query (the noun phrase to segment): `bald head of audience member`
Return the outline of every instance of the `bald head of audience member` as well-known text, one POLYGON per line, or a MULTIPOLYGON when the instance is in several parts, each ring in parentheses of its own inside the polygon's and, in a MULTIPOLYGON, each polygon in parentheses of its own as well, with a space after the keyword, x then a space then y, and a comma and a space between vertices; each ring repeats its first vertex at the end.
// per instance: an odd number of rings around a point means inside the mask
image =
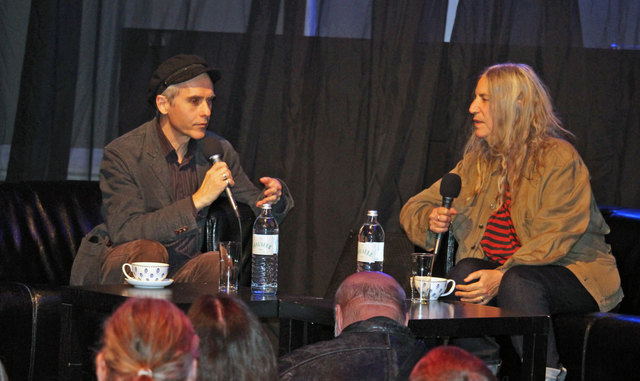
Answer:
POLYGON ((392 276, 379 272, 358 272, 347 277, 341 284, 336 292, 335 299, 335 335, 339 336, 343 329, 356 322, 380 316, 389 318, 401 324, 406 326, 408 321, 408 314, 406 306, 406 295, 402 287, 392 276))

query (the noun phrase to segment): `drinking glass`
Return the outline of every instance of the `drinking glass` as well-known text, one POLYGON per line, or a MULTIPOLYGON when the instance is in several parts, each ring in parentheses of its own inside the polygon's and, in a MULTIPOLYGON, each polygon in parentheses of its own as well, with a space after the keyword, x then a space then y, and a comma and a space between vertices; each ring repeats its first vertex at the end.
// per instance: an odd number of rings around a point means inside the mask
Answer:
POLYGON ((222 241, 220 244, 220 274, 218 291, 229 294, 238 294, 238 282, 240 266, 241 249, 241 245, 239 242, 231 241, 222 241))
POLYGON ((429 299, 430 283, 434 261, 435 261, 435 253, 411 253, 411 272, 409 281, 411 286, 411 299, 412 303, 428 303, 429 299))

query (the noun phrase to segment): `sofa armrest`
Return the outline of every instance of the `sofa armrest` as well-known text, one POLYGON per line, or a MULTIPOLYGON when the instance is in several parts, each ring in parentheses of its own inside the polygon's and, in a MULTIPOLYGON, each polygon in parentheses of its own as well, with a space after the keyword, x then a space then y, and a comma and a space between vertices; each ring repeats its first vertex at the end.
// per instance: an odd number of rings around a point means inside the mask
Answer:
POLYGON ((637 346, 640 341, 640 317, 631 315, 608 313, 599 313, 585 336, 585 346, 582 380, 625 380, 637 378, 640 373, 640 353, 637 346))
POLYGON ((600 313, 591 313, 587 314, 581 313, 568 313, 557 315, 552 317, 552 321, 557 347, 563 366, 567 368, 568 372, 572 377, 582 373, 585 348, 585 338, 594 323, 599 317, 600 313))
POLYGON ((0 282, 0 344, 0 361, 4 364, 9 380, 56 380, 57 374, 60 333, 60 291, 58 287, 46 286, 35 286, 17 282, 0 282))
POLYGON ((611 245, 612 252, 616 260, 617 266, 621 279, 621 286, 624 293, 624 297, 620 305, 619 312, 625 314, 640 315, 640 277, 636 276, 637 271, 640 267, 640 227, 640 209, 613 207, 603 207, 599 207, 610 229, 610 233, 605 237, 606 242, 611 245))

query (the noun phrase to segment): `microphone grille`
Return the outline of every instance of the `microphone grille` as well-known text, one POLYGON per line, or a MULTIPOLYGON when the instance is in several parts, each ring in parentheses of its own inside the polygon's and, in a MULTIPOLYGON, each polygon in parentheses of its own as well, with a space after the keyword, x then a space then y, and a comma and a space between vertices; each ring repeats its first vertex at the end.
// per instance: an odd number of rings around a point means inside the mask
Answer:
POLYGON ((441 196, 445 197, 454 198, 458 197, 461 189, 461 180, 460 176, 454 173, 446 173, 442 178, 440 186, 440 192, 441 196))

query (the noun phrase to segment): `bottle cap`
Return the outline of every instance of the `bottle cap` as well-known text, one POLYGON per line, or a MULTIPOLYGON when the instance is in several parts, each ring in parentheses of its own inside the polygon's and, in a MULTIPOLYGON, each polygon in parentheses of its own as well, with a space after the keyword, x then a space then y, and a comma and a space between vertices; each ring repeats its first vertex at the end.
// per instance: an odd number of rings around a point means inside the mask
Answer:
POLYGON ((270 203, 266 203, 262 205, 261 208, 264 209, 271 209, 271 205, 270 203))
POLYGON ((378 214, 377 210, 369 210, 367 214, 369 216, 378 216, 378 214))

